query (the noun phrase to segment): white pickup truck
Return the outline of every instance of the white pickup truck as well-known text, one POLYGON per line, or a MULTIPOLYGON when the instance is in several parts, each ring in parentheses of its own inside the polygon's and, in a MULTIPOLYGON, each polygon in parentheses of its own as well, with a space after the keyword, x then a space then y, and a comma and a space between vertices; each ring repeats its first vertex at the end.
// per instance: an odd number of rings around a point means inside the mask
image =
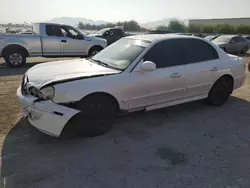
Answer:
POLYGON ((38 23, 33 25, 33 30, 35 34, 0 34, 0 57, 3 57, 8 66, 13 67, 17 67, 21 66, 26 63, 26 58, 39 56, 46 57, 82 57, 93 56, 107 46, 107 40, 100 38, 87 36, 85 35, 77 29, 71 26, 51 23, 38 23))

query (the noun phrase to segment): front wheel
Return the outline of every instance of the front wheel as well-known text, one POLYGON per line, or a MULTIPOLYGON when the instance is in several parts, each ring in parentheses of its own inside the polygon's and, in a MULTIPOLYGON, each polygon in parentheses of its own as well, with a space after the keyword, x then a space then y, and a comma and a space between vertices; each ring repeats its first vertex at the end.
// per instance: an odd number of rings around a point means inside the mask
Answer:
POLYGON ((97 47, 92 47, 89 52, 89 55, 87 56, 92 57, 96 55, 96 54, 100 52, 103 48, 96 46, 97 47))
POLYGON ((19 67, 26 63, 26 57, 22 52, 17 50, 17 51, 8 52, 5 56, 4 54, 4 58, 6 63, 9 67, 19 67))
POLYGON ((77 108, 81 111, 75 119, 75 123, 74 121, 75 127, 77 132, 82 135, 88 137, 93 137, 102 135, 106 133, 111 130, 113 126, 113 122, 116 116, 117 111, 117 107, 115 101, 111 98, 104 95, 94 95, 86 98, 81 101, 77 104, 77 108))
POLYGON ((246 45, 243 50, 241 52, 242 54, 246 54, 249 49, 248 45, 247 47, 246 45))
POLYGON ((227 77, 222 77, 215 83, 209 93, 207 100, 208 104, 216 106, 221 106, 226 103, 230 96, 233 90, 233 80, 231 78, 227 77))

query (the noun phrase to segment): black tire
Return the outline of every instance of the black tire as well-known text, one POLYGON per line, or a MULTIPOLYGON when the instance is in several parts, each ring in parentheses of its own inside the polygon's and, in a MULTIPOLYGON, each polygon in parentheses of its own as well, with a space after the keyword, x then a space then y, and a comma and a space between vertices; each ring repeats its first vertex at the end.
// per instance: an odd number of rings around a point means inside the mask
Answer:
POLYGON ((26 63, 26 58, 25 53, 21 50, 14 50, 6 52, 6 54, 4 54, 4 58, 7 65, 8 66, 13 68, 22 66, 23 65, 26 63))
POLYGON ((243 50, 242 49, 241 54, 246 54, 249 49, 248 45, 247 47, 246 45, 243 50))
POLYGON ((233 90, 233 82, 232 78, 226 76, 221 78, 220 78, 213 86, 210 91, 207 100, 208 104, 216 106, 221 106, 225 104, 228 100, 233 90))
POLYGON ((250 61, 248 64, 248 70, 250 73, 250 61))
POLYGON ((95 46, 91 48, 88 55, 90 57, 92 57, 101 51, 103 48, 98 46, 95 46))
POLYGON ((73 122, 75 129, 77 133, 83 136, 89 137, 93 137, 102 135, 106 133, 111 130, 113 126, 113 122, 117 114, 117 108, 116 101, 110 97, 102 94, 97 94, 88 97, 80 101, 77 105, 77 109, 81 110, 81 111, 75 118, 74 122, 73 122))

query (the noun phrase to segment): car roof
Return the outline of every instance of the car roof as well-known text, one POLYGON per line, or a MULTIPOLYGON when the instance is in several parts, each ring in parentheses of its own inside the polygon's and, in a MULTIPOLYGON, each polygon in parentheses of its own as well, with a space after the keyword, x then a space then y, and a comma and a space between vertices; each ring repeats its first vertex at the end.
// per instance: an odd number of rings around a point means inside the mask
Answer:
POLYGON ((152 42, 159 41, 165 39, 173 39, 184 38, 188 38, 201 39, 200 37, 190 36, 183 35, 177 34, 152 34, 148 35, 146 34, 144 35, 134 35, 126 37, 124 38, 133 39, 144 40, 152 42))
POLYGON ((70 25, 58 23, 48 22, 41 22, 37 24, 51 25, 60 26, 69 26, 70 26, 70 25))

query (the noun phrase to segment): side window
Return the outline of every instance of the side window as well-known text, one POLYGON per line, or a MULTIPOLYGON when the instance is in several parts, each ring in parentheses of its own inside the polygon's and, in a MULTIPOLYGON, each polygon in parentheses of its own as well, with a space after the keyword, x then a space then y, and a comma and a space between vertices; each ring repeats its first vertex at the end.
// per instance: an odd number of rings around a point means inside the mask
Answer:
POLYGON ((235 41, 233 42, 236 43, 245 42, 245 39, 242 37, 233 37, 231 41, 235 41))
POLYGON ((61 29, 61 30, 63 34, 63 36, 68 37, 74 39, 79 39, 80 36, 82 36, 81 33, 78 32, 78 31, 71 27, 66 26, 62 26, 61 29))
POLYGON ((49 36, 53 36, 62 37, 63 35, 60 27, 55 25, 46 25, 45 30, 46 30, 46 34, 49 36))
POLYGON ((120 29, 115 29, 114 32, 114 36, 122 36, 122 30, 120 29))
POLYGON ((112 29, 110 30, 109 31, 109 35, 112 36, 116 36, 115 31, 116 30, 112 29))
POLYGON ((162 68, 180 65, 182 64, 181 57, 181 52, 180 45, 178 42, 178 40, 172 39, 164 41, 163 41, 156 44, 150 49, 144 57, 143 60, 146 61, 151 61, 155 63, 157 68, 162 68))
POLYGON ((220 58, 219 57, 217 51, 209 44, 204 41, 196 39, 182 39, 182 47, 184 55, 185 62, 186 64, 195 63, 212 60, 220 58))
POLYGON ((240 42, 246 42, 246 39, 242 37, 238 37, 240 42))
POLYGON ((236 43, 240 42, 240 41, 239 37, 233 37, 231 40, 232 43, 236 43))

